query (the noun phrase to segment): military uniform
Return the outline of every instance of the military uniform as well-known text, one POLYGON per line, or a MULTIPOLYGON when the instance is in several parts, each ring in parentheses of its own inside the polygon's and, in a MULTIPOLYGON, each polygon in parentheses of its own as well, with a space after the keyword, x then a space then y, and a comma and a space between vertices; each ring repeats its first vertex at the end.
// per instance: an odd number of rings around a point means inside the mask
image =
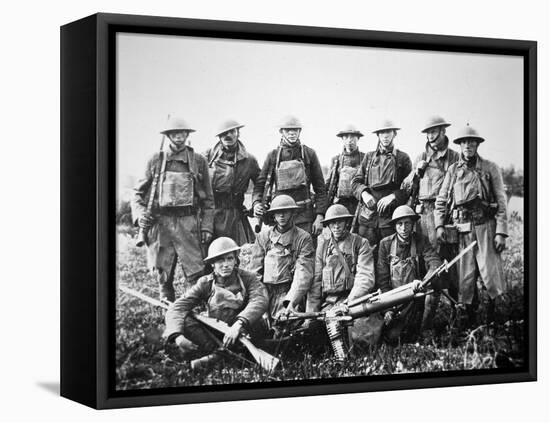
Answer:
POLYGON ((367 240, 355 234, 347 233, 344 238, 336 241, 329 231, 324 231, 318 240, 315 263, 315 273, 312 286, 308 294, 307 311, 318 311, 322 309, 329 309, 333 305, 348 299, 353 299, 364 295, 374 288, 375 284, 374 275, 374 262, 372 250, 367 240))
POLYGON ((244 330, 254 338, 262 338, 265 332, 261 317, 267 308, 268 300, 266 289, 254 273, 240 269, 235 269, 231 275, 224 281, 214 273, 204 276, 169 308, 165 316, 166 324, 165 335, 168 341, 172 341, 179 335, 183 335, 197 345, 206 353, 210 352, 217 348, 217 344, 208 333, 206 329, 189 315, 195 307, 206 304, 206 311, 208 316, 225 322, 231 326, 237 319, 242 321, 244 330))
POLYGON ((250 182, 255 183, 260 172, 259 166, 256 158, 247 152, 242 142, 238 141, 234 148, 226 147, 220 142, 206 152, 205 156, 209 166, 212 186, 214 194, 215 209, 214 218, 214 237, 227 236, 236 241, 238 245, 254 242, 255 237, 245 212, 244 197, 250 182))
POLYGON ((493 243, 496 233, 507 237, 507 204, 501 171, 495 163, 476 155, 474 160, 467 162, 461 158, 449 167, 435 204, 435 227, 445 226, 449 211, 453 223, 457 225, 458 233, 459 251, 477 239, 477 245, 458 262, 459 288, 459 302, 466 304, 472 304, 477 293, 476 282, 479 273, 491 299, 495 298, 505 291, 505 277, 501 255, 496 251, 493 243), (451 211, 447 210, 451 203, 451 211))
POLYGON ((203 254, 201 242, 201 231, 213 233, 213 222, 214 200, 208 172, 208 166, 204 157, 194 152, 191 147, 185 147, 178 152, 171 148, 162 153, 157 153, 148 161, 143 178, 137 184, 132 202, 132 215, 135 223, 147 212, 147 203, 155 173, 160 169, 160 176, 152 209, 154 223, 148 233, 148 266, 157 271, 159 285, 171 292, 168 297, 173 300, 173 280, 178 256, 188 285, 194 283, 204 272, 203 254))
POLYGON ((346 207, 351 214, 355 213, 358 203, 351 186, 354 177, 364 158, 365 154, 357 149, 349 153, 344 151, 339 155, 332 158, 330 170, 326 182, 326 187, 328 195, 332 195, 329 191, 331 180, 335 177, 334 183, 335 193, 333 200, 333 204, 340 204, 346 207))
MULTIPOLYGON (((388 291, 417 280, 422 280, 426 274, 438 268, 442 263, 426 236, 412 232, 409 242, 402 241, 396 233, 381 240, 378 253, 377 274, 377 283, 382 292, 388 291)), ((397 314, 385 330, 385 337, 391 341, 401 336, 415 336, 420 327, 423 314, 424 303, 432 301, 431 296, 425 298, 416 299, 411 303, 396 307, 397 314)))
POLYGON ((391 151, 383 151, 379 148, 366 154, 357 172, 352 180, 352 189, 357 200, 362 203, 362 193, 366 191, 373 196, 376 203, 384 197, 394 193, 395 200, 383 214, 379 214, 376 207, 369 209, 363 203, 359 217, 359 235, 366 237, 372 246, 376 246, 382 238, 393 233, 394 229, 391 220, 392 213, 397 206, 405 204, 408 198, 407 190, 401 189, 402 182, 411 171, 412 164, 408 155, 394 147, 391 151))
MULTIPOLYGON (((268 154, 254 188, 253 195, 253 206, 262 202, 264 191, 268 177, 271 179, 271 198, 281 194, 286 194, 293 198, 301 210, 295 215, 294 224, 312 234, 312 224, 315 220, 317 215, 324 215, 327 207, 327 199, 325 183, 319 160, 314 150, 302 144, 299 139, 294 144, 282 138, 278 148, 273 150, 268 154), (316 197, 313 200, 311 192, 312 187, 316 197)), ((302 129, 301 125, 296 118, 289 118, 280 126, 280 130, 287 129, 302 129)))
POLYGON ((268 315, 272 319, 289 304, 295 308, 302 309, 305 302, 306 295, 311 286, 314 269, 314 250, 310 234, 294 225, 293 227, 281 234, 276 227, 268 227, 258 234, 257 238, 252 250, 250 269, 258 274, 265 285, 269 295, 269 302, 268 315))
POLYGON ((410 193, 413 191, 418 191, 418 203, 415 211, 420 215, 420 223, 417 227, 417 232, 424 234, 428 237, 433 247, 437 249, 438 245, 434 218, 435 202, 447 171, 452 164, 458 161, 460 156, 458 152, 448 147, 449 140, 445 135, 445 148, 439 151, 434 151, 427 142, 423 152, 418 156, 413 164, 413 170, 403 183, 402 187, 410 193), (426 161, 427 165, 422 178, 415 178, 417 164, 421 161, 426 161))

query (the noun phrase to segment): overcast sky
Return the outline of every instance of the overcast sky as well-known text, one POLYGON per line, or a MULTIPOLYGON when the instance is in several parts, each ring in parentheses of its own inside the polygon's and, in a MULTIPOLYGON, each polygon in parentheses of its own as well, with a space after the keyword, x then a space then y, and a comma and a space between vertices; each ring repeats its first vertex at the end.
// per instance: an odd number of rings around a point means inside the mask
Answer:
POLYGON ((261 165, 270 149, 275 148, 280 138, 276 125, 286 115, 296 115, 304 125, 301 141, 316 150, 322 164, 328 165, 330 158, 341 151, 341 140, 334 135, 346 124, 353 123, 365 134, 358 145, 362 151, 373 150, 377 138, 371 133, 380 119, 387 117, 395 120, 402 129, 396 139, 396 146, 414 158, 422 150, 425 140, 420 131, 427 117, 437 113, 452 123, 447 133, 451 139, 468 122, 487 139, 478 152, 502 166, 513 164, 518 168, 523 167, 523 59, 519 57, 370 48, 213 39, 192 37, 119 34, 117 40, 117 146, 119 187, 125 185, 128 176, 139 177, 143 171, 146 161, 159 147, 163 128, 168 114, 183 116, 198 132, 191 134, 190 143, 200 153, 217 141, 214 135, 221 122, 230 118, 242 122, 241 138, 261 165))

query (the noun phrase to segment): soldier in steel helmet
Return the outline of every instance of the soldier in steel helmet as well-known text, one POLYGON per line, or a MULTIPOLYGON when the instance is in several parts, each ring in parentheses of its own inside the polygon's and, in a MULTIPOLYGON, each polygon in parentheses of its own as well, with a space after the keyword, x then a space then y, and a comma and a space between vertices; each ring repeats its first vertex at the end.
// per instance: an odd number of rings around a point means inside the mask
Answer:
POLYGON ((218 142, 210 149, 206 151, 205 156, 209 166, 215 204, 214 225, 214 237, 226 236, 235 240, 238 245, 254 242, 255 237, 247 217, 244 202, 244 196, 250 183, 255 184, 260 171, 256 158, 248 152, 240 138, 240 129, 245 126, 233 120, 229 120, 223 123, 218 129, 218 142))
POLYGON ((357 199, 361 204, 361 212, 359 216, 359 225, 358 234, 367 238, 370 244, 376 248, 381 239, 393 233, 395 229, 391 223, 392 213, 398 205, 405 204, 408 198, 408 194, 405 190, 401 189, 401 185, 406 176, 411 172, 412 166, 409 156, 395 147, 395 138, 400 128, 391 120, 383 120, 373 132, 378 138, 377 149, 366 154, 359 168, 352 181, 352 188, 357 199))
MULTIPOLYGON (((419 221, 416 227, 417 232, 426 235, 442 259, 451 260, 457 253, 456 249, 450 244, 438 243, 434 218, 435 202, 447 171, 451 165, 459 160, 459 154, 449 147, 449 141, 445 129, 452 125, 440 116, 433 116, 428 119, 421 132, 425 134, 426 140, 425 148, 413 164, 413 169, 401 186, 411 194, 410 203, 420 217, 419 221)), ((457 284, 456 268, 452 267, 446 276, 444 282, 452 297, 456 298, 457 284)), ((424 328, 428 330, 435 314, 438 303, 437 296, 434 296, 434 301, 426 306, 424 328), (426 310, 431 307, 431 311, 426 310)))
POLYGON ((274 198, 268 213, 273 216, 275 223, 274 227, 268 227, 258 234, 252 252, 250 268, 258 274, 267 288, 269 297, 268 320, 271 322, 282 314, 287 314, 291 311, 304 308, 306 295, 311 286, 314 269, 314 250, 311 235, 294 224, 295 214, 300 210, 293 198, 287 195, 282 194, 274 198))
POLYGON ((373 251, 367 240, 355 234, 350 233, 349 228, 353 215, 349 213, 345 206, 337 204, 329 207, 322 223, 329 228, 319 236, 316 252, 315 267, 315 273, 312 286, 308 294, 307 311, 318 311, 330 308, 336 304, 365 295, 375 287, 373 251))
MULTIPOLYGON (((375 287, 375 261, 373 255, 373 250, 366 239, 356 234, 350 233, 350 226, 353 216, 346 207, 340 204, 335 204, 328 208, 323 223, 328 229, 319 236, 316 252, 314 280, 308 293, 306 311, 327 311, 351 300, 365 295, 375 287)), ((368 318, 358 318, 350 329, 349 334, 353 344, 375 343, 373 327, 374 319, 368 318)))
MULTIPOLYGON (((383 293, 410 283, 413 283, 413 291, 420 289, 420 282, 426 275, 439 267, 442 263, 440 258, 430 243, 427 237, 414 231, 414 226, 420 217, 408 206, 404 205, 396 208, 390 221, 395 227, 395 233, 381 240, 378 253, 377 274, 377 284, 383 293)), ((432 294, 425 297, 416 299, 411 303, 400 306, 385 312, 384 318, 385 324, 384 336, 390 343, 401 337, 407 340, 412 340, 417 336, 419 330, 423 332, 427 330, 424 306, 434 301, 432 294)), ((436 281, 432 286, 437 289, 441 289, 436 281)), ((427 307, 428 312, 432 308, 427 307)))
POLYGON ((314 150, 301 142, 300 137, 302 129, 301 123, 294 117, 288 117, 278 126, 281 137, 279 146, 268 154, 254 188, 253 195, 253 209, 256 217, 262 217, 266 211, 266 206, 263 201, 267 181, 272 180, 272 186, 266 189, 272 189, 273 197, 279 194, 285 194, 291 196, 299 207, 294 220, 295 225, 316 237, 322 230, 322 220, 327 207, 327 200, 325 183, 319 160, 314 150), (311 194, 311 187, 315 194, 315 201, 313 201, 311 194))
POLYGON ((174 342, 187 352, 189 341, 196 345, 204 354, 208 354, 216 350, 221 342, 224 347, 233 347, 240 335, 246 332, 253 338, 261 339, 265 336, 266 330, 261 317, 267 309, 268 301, 266 288, 259 280, 256 274, 239 268, 238 253, 240 248, 231 238, 221 237, 213 241, 210 245, 205 262, 211 264, 213 268, 213 272, 200 278, 195 285, 174 303, 170 307, 165 316, 166 324, 165 336, 168 342, 174 342), (189 315, 194 308, 206 304, 207 315, 227 323, 231 328, 218 343, 204 326, 189 315))
POLYGON ((212 238, 214 201, 206 160, 192 149, 186 142, 190 134, 196 132, 182 118, 172 117, 169 121, 166 129, 161 132, 168 138, 169 146, 166 151, 157 152, 147 163, 144 176, 137 184, 132 202, 132 214, 134 221, 142 228, 148 231, 148 264, 155 271, 158 280, 161 299, 174 301, 175 297, 173 282, 178 256, 188 285, 192 285, 204 272, 203 253, 203 246, 208 244, 212 238), (153 206, 149 213, 147 205, 156 173, 159 175, 153 206))
POLYGON ((479 275, 489 295, 489 302, 487 316, 488 321, 494 320, 495 299, 505 291, 505 278, 501 254, 506 245, 507 231, 507 204, 501 169, 494 163, 481 157, 478 152, 479 147, 485 140, 474 128, 468 125, 461 130, 453 142, 461 147, 460 159, 449 167, 435 204, 435 222, 438 240, 442 243, 449 243, 453 237, 453 228, 457 233, 459 252, 475 239, 478 244, 462 258, 458 265, 459 286, 458 291, 459 302, 465 305, 470 324, 475 325, 477 318, 477 310, 480 298, 477 283, 479 275), (445 225, 450 221, 452 225, 445 225))
POLYGON ((339 155, 332 157, 330 170, 326 182, 327 194, 330 203, 340 204, 346 207, 351 214, 355 213, 357 207, 358 201, 355 197, 352 189, 351 182, 363 160, 365 154, 359 150, 357 143, 363 135, 354 125, 348 125, 337 133, 337 137, 341 138, 343 145, 342 151, 339 155))

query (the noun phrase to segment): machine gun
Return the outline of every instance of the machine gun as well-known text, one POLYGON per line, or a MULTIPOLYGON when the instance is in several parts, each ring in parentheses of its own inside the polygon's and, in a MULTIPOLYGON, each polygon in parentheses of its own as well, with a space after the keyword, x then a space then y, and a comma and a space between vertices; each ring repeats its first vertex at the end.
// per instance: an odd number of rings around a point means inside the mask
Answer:
POLYGON ((322 321, 325 323, 335 358, 339 361, 344 361, 346 357, 343 332, 344 326, 352 326, 355 319, 368 316, 378 312, 386 311, 396 306, 406 304, 417 298, 430 294, 434 290, 429 290, 431 284, 444 273, 448 272, 449 268, 459 261, 464 255, 476 245, 478 241, 474 241, 449 262, 445 261, 436 269, 430 273, 419 283, 416 280, 386 292, 376 291, 350 301, 335 305, 332 309, 326 312, 303 312, 289 311, 288 315, 278 318, 278 323, 289 321, 313 319, 322 321))
MULTIPOLYGON (((273 371, 279 364, 279 359, 273 356, 267 352, 255 346, 251 341, 248 335, 243 335, 239 336, 239 341, 250 353, 258 365, 259 365, 265 370, 269 372, 273 371)), ((222 334, 227 334, 230 328, 228 324, 220 320, 193 312, 191 312, 191 316, 196 320, 208 328, 222 334)), ((172 303, 156 300, 142 293, 120 284, 119 289, 124 292, 155 306, 157 306, 167 310, 172 303)), ((236 354, 228 350, 231 355, 235 356, 236 354)), ((244 357, 242 361, 247 361, 244 357)))

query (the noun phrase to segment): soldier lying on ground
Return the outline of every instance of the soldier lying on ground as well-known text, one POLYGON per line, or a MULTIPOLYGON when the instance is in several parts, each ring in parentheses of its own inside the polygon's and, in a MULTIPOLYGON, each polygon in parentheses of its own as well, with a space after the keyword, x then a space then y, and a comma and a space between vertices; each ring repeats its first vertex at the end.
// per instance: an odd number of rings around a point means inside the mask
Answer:
MULTIPOLYGON (((166 327, 165 334, 168 342, 174 341, 185 350, 189 340, 198 346, 202 353, 207 354, 217 350, 221 346, 229 348, 233 347, 241 334, 245 331, 254 339, 263 339, 266 333, 265 325, 261 317, 267 309, 268 301, 266 289, 254 273, 238 268, 238 252, 240 248, 231 238, 221 237, 212 242, 209 248, 209 255, 204 261, 211 264, 214 269, 212 273, 203 277, 170 307, 166 314, 166 327), (207 315, 230 324, 230 331, 220 340, 208 329, 189 315, 194 308, 206 304, 207 315)), ((222 358, 220 354, 215 353, 210 361, 209 365, 222 358)))

